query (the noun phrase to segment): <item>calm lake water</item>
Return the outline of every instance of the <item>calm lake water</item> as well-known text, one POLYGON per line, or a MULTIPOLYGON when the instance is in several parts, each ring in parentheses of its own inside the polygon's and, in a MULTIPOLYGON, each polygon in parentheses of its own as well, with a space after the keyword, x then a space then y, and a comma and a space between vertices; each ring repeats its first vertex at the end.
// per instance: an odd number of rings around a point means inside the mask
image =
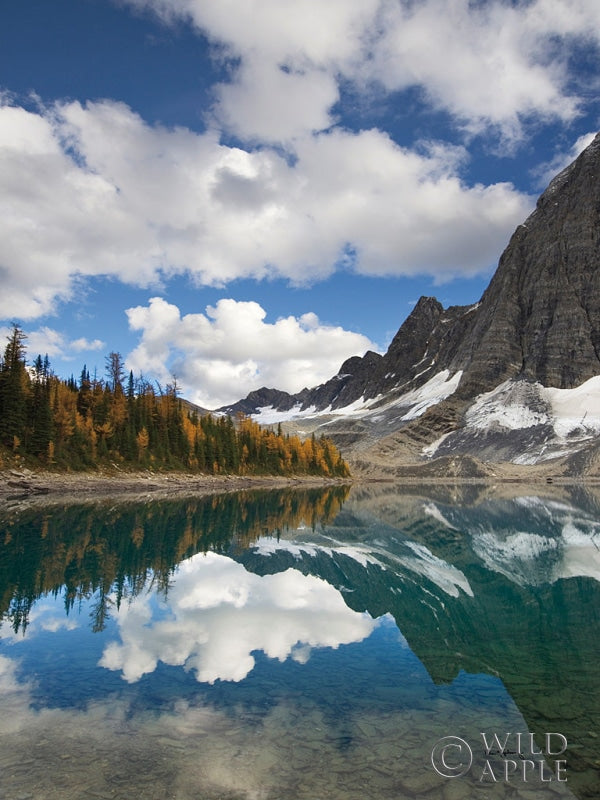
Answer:
POLYGON ((91 798, 141 800, 401 800, 405 798, 600 798, 600 505, 593 495, 573 490, 550 496, 497 497, 488 489, 379 487, 250 492, 179 501, 2 509, 0 513, 0 796, 5 800, 91 798))

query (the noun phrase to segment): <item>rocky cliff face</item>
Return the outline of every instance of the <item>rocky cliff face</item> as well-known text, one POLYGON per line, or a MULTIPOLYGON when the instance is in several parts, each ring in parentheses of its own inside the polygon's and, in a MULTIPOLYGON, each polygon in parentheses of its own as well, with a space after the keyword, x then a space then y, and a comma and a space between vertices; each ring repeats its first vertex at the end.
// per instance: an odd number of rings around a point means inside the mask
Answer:
MULTIPOLYGON (((516 229, 480 302, 472 306, 443 308, 435 298, 421 298, 394 338, 384 356, 372 352, 346 360, 335 377, 317 387, 292 395, 264 388, 226 410, 256 414, 265 406, 292 415, 314 413, 313 427, 326 420, 328 432, 343 446, 370 452, 420 452, 423 458, 434 439, 447 438, 438 455, 450 456, 455 446, 463 456, 485 451, 486 458, 516 458, 532 441, 541 455, 557 430, 552 413, 566 398, 542 393, 544 387, 569 391, 600 374, 600 133, 583 153, 551 182, 528 219, 516 229), (483 430, 480 416, 467 411, 479 396, 499 388, 508 380, 531 388, 498 392, 487 411, 495 420, 490 430, 483 430), (496 407, 508 402, 512 422, 506 422, 496 407), (477 418, 478 428, 474 434, 470 420, 477 418), (512 439, 504 435, 510 428, 512 439)), ((600 433, 600 401, 597 423, 570 424, 569 435, 580 443, 600 433)), ((582 413, 585 419, 590 407, 588 400, 582 413)))
POLYGON ((572 388, 600 372, 600 134, 577 160, 555 178, 539 199, 536 209, 526 221, 517 228, 500 260, 499 266, 479 305, 472 329, 459 345, 453 367, 464 369, 461 392, 464 397, 492 388, 505 379, 519 376, 557 388, 572 388))

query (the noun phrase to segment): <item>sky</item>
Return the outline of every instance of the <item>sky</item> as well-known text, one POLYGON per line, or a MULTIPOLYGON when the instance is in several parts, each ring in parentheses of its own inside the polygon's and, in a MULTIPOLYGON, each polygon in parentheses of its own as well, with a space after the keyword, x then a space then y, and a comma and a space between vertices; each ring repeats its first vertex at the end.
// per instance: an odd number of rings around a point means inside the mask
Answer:
POLYGON ((233 402, 262 385, 294 392, 330 379, 345 359, 371 349, 382 353, 421 295, 434 295, 446 306, 479 300, 514 229, 528 216, 551 177, 576 157, 600 128, 600 3, 593 0, 55 0, 19 0, 0 9, 0 338, 3 342, 14 322, 26 330, 29 361, 46 352, 57 375, 78 377, 83 367, 103 378, 108 352, 120 352, 128 369, 163 386, 175 380, 184 397, 209 409, 233 402))

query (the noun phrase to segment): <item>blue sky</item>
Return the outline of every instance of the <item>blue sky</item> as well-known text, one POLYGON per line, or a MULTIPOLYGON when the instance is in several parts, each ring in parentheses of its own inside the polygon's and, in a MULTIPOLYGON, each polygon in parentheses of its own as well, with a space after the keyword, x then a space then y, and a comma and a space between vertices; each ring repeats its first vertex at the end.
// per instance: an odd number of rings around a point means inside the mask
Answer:
POLYGON ((130 368, 164 384, 175 376, 185 396, 209 408, 231 402, 264 384, 294 391, 330 378, 347 356, 385 347, 421 294, 434 294, 445 306, 478 301, 514 228, 527 216, 550 177, 573 159, 599 128, 600 3, 590 0, 154 0, 23 0, 3 5, 0 23, 0 329, 18 321, 28 333, 30 357, 47 352, 58 375, 79 374, 84 363, 101 378, 107 352, 120 351, 130 368))

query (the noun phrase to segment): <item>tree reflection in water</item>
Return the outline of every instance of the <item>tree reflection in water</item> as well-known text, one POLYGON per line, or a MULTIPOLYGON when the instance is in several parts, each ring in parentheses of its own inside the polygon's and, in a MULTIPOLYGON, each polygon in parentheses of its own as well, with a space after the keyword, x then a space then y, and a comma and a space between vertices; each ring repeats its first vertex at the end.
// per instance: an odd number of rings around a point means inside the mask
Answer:
POLYGON ((135 597, 150 582, 166 597, 177 564, 199 552, 225 553, 242 549, 264 534, 277 536, 302 524, 309 527, 330 522, 339 511, 350 488, 336 485, 321 488, 268 491, 245 491, 191 499, 117 505, 51 507, 26 511, 14 516, 5 513, 0 519, 0 612, 16 632, 26 630, 33 605, 43 594, 64 595, 66 614, 83 601, 92 598, 91 625, 96 632, 104 630, 112 601, 119 607, 124 598, 135 597))

